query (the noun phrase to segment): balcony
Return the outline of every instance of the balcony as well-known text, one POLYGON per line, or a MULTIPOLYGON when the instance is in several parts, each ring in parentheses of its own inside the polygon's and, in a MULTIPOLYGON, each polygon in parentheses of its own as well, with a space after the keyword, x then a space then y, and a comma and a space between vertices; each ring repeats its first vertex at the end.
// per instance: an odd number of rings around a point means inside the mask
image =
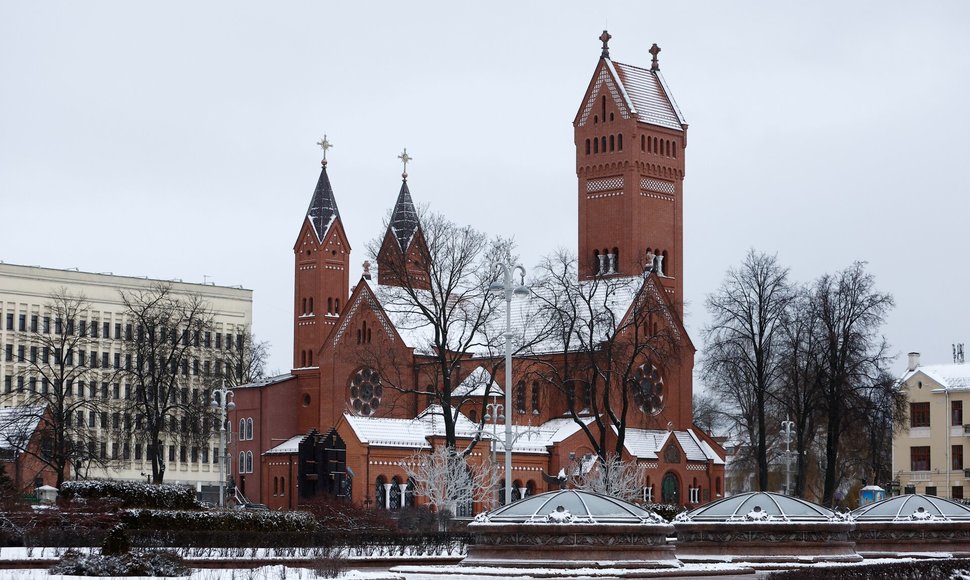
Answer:
POLYGON ((909 480, 914 483, 921 482, 927 482, 931 481, 932 477, 932 471, 912 471, 909 480))

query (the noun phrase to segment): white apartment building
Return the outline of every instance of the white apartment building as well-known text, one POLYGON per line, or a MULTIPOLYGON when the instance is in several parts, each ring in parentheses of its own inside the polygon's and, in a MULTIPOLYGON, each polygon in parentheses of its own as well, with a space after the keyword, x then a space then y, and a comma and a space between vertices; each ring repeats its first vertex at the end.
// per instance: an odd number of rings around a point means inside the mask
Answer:
POLYGON ((970 365, 963 363, 961 344, 958 356, 954 356, 955 362, 951 364, 921 365, 919 353, 910 353, 908 369, 901 379, 899 388, 908 396, 908 416, 893 437, 893 473, 902 493, 921 493, 959 500, 964 499, 970 483, 970 455, 965 455, 965 451, 970 445, 970 365))
MULTIPOLYGON (((60 327, 62 321, 51 321, 50 305, 52 293, 65 289, 73 295, 83 295, 89 305, 85 320, 67 321, 71 332, 83 332, 88 338, 89 352, 78 352, 72 363, 99 369, 119 369, 126 363, 123 336, 132 332, 131 323, 125 319, 120 291, 146 290, 161 282, 169 284, 176 293, 197 294, 205 300, 214 317, 213 335, 204 338, 216 348, 238 348, 243 334, 248 334, 252 321, 252 291, 241 287, 230 287, 7 264, 0 263, 0 372, 0 406, 9 407, 23 403, 32 389, 42 388, 26 369, 25 359, 42 355, 31 351, 31 333, 69 331, 60 327)), ((88 426, 97 431, 101 456, 109 460, 107 469, 86 473, 86 477, 145 481, 152 468, 143 446, 118 439, 117 413, 94 417, 93 412, 88 426)), ((222 456, 217 430, 206 447, 185 448, 165 441, 166 482, 192 485, 199 491, 219 484, 219 461, 222 456)), ((120 402, 131 395, 131 387, 121 380, 112 383, 90 380, 89 391, 80 394, 120 402)), ((197 362, 191 373, 185 373, 194 395, 201 396, 202 375, 197 362)))

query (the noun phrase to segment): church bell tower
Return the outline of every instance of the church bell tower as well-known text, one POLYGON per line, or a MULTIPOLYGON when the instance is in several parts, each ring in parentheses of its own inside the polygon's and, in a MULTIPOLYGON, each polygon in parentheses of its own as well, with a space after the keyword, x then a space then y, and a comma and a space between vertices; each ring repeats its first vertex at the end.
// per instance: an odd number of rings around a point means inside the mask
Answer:
POLYGON ((683 317, 683 184, 688 127, 660 71, 658 56, 660 49, 655 43, 650 49, 651 65, 646 68, 614 62, 610 57, 608 32, 604 31, 600 38, 602 45, 601 55, 574 121, 579 214, 578 251, 580 278, 589 280, 599 276, 633 276, 651 270, 656 272, 678 311, 683 317))

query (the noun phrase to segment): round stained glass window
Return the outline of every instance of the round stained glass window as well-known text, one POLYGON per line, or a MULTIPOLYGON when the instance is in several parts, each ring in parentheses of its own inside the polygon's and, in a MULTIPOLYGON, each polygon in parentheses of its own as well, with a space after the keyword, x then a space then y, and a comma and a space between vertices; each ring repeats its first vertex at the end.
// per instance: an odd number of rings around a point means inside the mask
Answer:
POLYGON ((380 406, 383 391, 379 374, 376 370, 369 368, 362 368, 353 375, 350 386, 350 403, 354 413, 361 416, 371 416, 380 406))
POLYGON ((641 411, 647 414, 654 415, 658 414, 663 410, 665 393, 663 378, 659 370, 651 364, 644 364, 637 368, 633 379, 634 395, 636 403, 641 411))

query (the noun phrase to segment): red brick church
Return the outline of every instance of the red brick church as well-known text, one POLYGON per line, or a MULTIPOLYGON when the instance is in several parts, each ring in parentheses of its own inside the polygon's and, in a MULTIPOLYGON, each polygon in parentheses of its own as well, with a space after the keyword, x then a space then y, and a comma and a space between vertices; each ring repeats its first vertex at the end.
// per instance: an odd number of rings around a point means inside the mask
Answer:
MULTIPOLYGON (((421 502, 400 464, 404 459, 444 443, 443 412, 449 412, 460 445, 480 439, 468 459, 481 462, 488 456, 493 425, 487 404, 503 401, 505 388, 515 389, 515 409, 508 413, 519 436, 514 444, 511 478, 513 499, 559 487, 550 475, 580 470, 592 453, 587 427, 597 422, 582 394, 537 378, 536 363, 561 369, 570 353, 553 348, 514 357, 512 385, 505 385, 503 359, 494 352, 469 351, 461 361, 459 383, 446 406, 423 395, 417 369, 435 356, 421 342, 422 328, 387 304, 402 282, 389 264, 409 263, 419 275, 424 237, 405 174, 377 258, 376 280, 367 264, 362 279, 350 282, 351 250, 328 173, 324 138, 324 162, 294 247, 294 348, 292 372, 234 389, 236 407, 232 414, 231 473, 240 492, 252 501, 287 510, 320 495, 343 497, 366 506, 392 510, 421 502), (374 351, 384 360, 393 360, 415 384, 415 389, 388 388, 387 369, 372 361, 374 351)), ((692 374, 695 350, 683 326, 683 187, 687 126, 660 71, 656 44, 649 51, 653 59, 647 68, 612 61, 605 30, 602 51, 573 122, 578 183, 578 275, 580 285, 624 279, 631 291, 614 293, 610 299, 628 319, 637 305, 647 302, 660 307, 648 325, 665 327, 679 342, 673 356, 660 360, 647 356, 635 362, 636 394, 621 447, 623 460, 636 463, 645 472, 644 500, 689 505, 708 502, 723 494, 724 451, 710 436, 692 424, 692 374)), ((605 434, 616 443, 616 429, 605 434)), ((468 505, 466 511, 478 511, 482 506, 468 505)))

